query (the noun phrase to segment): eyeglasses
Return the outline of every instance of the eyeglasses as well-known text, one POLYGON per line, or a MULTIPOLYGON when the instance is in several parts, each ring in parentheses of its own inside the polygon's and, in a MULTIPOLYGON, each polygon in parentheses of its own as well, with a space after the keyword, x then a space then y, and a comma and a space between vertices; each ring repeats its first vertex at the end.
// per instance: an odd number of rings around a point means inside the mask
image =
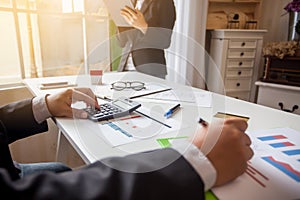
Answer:
POLYGON ((144 83, 143 82, 135 81, 128 81, 126 82, 120 81, 116 82, 115 82, 111 84, 111 89, 118 90, 118 91, 123 90, 127 88, 128 88, 138 91, 144 89, 145 89, 144 83))

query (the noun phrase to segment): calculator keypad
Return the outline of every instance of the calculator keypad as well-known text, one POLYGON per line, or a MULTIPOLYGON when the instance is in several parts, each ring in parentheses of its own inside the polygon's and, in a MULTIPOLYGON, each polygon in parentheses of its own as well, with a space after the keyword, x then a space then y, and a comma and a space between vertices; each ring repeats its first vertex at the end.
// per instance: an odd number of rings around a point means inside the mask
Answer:
POLYGON ((89 114, 96 118, 107 119, 112 118, 113 115, 116 115, 124 111, 112 105, 107 103, 108 104, 102 104, 100 105, 100 109, 97 109, 89 107, 85 109, 89 114))
POLYGON ((130 99, 119 98, 107 103, 102 104, 98 105, 101 107, 99 109, 94 107, 90 106, 84 109, 88 114, 88 118, 94 121, 99 121, 122 117, 128 115, 135 110, 141 106, 141 104, 140 103, 129 100, 130 99))

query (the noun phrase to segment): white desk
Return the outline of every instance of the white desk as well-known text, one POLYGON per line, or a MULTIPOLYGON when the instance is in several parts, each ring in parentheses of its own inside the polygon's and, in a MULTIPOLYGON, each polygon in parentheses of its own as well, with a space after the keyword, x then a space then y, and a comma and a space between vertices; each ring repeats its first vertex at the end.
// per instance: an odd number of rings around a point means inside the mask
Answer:
MULTIPOLYGON (((197 121, 200 116, 209 122, 217 111, 226 112, 250 117, 249 123, 248 131, 263 129, 269 129, 281 127, 289 127, 300 132, 300 116, 294 114, 282 112, 278 110, 247 102, 213 93, 211 107, 198 107, 189 103, 182 103, 182 109, 173 117, 183 123, 188 125, 188 129, 184 129, 184 134, 192 134, 197 125, 197 121)), ((87 120, 57 118, 57 125, 67 139, 86 163, 91 163, 102 158, 110 156, 118 156, 151 149, 160 148, 159 144, 152 138, 112 148, 96 134, 97 128, 94 122, 87 120)), ((190 90, 190 87, 178 85, 174 83, 170 83, 164 80, 135 72, 105 73, 103 77, 103 84, 109 84, 118 80, 139 80, 143 82, 159 82, 167 85, 173 88, 185 90, 190 90)), ((79 87, 90 87, 93 89, 95 86, 90 85, 88 77, 80 76, 69 76, 65 77, 57 77, 47 78, 27 79, 25 82, 33 93, 35 95, 39 95, 47 93, 55 92, 60 89, 50 90, 39 90, 38 85, 42 82, 46 82, 52 80, 66 80, 76 82, 79 87)), ((158 106, 164 111, 171 107, 169 102, 164 103, 156 101, 151 101, 143 99, 134 99, 141 102, 143 106, 151 107, 158 106)), ((165 137, 174 136, 173 132, 159 137, 165 137)))

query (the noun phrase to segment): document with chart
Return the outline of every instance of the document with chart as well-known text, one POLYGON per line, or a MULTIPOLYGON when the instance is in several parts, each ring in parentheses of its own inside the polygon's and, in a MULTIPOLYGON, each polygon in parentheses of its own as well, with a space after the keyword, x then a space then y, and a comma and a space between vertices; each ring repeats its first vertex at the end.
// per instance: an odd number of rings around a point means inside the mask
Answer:
POLYGON ((99 131, 97 132, 100 137, 109 144, 114 147, 126 144, 145 139, 154 138, 160 135, 163 135, 172 132, 176 132, 183 129, 187 127, 185 124, 177 120, 171 118, 167 119, 161 114, 152 110, 141 107, 142 108, 137 109, 138 113, 134 112, 128 116, 106 121, 98 124, 99 131), (138 114, 141 113, 145 114, 147 115, 138 114))
POLYGON ((290 128, 278 128, 276 129, 252 131, 249 135, 252 141, 252 147, 254 151, 254 157, 249 161, 246 173, 241 176, 232 182, 222 187, 213 189, 214 194, 221 199, 229 200, 236 199, 250 200, 257 199, 288 200, 300 199, 300 133, 290 128))

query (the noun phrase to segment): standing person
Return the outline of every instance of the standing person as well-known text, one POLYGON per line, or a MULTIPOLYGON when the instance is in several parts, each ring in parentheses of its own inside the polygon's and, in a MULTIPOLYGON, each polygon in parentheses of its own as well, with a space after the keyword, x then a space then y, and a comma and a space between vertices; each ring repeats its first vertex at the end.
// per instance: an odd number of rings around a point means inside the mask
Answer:
POLYGON ((164 79, 167 74, 166 60, 164 51, 170 46, 172 33, 176 18, 176 12, 173 0, 133 0, 134 9, 127 6, 121 10, 121 14, 132 28, 118 27, 119 33, 117 36, 119 44, 123 49, 118 71, 124 71, 137 70, 137 71, 164 79))

